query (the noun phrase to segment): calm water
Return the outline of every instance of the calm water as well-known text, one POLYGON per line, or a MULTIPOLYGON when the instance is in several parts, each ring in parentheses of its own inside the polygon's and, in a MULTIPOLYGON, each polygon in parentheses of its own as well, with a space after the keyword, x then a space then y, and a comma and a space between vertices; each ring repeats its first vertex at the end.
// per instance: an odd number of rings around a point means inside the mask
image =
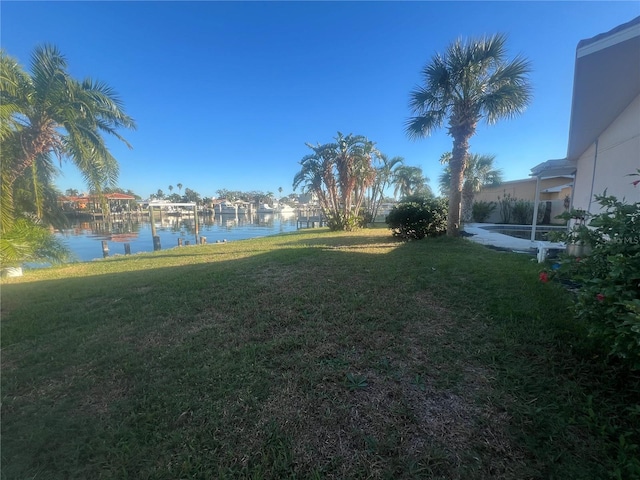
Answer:
MULTIPOLYGON (((102 240, 108 241, 109 255, 124 254, 124 244, 129 243, 132 254, 153 251, 153 242, 150 222, 148 218, 141 220, 127 220, 110 222, 94 221, 75 222, 70 229, 56 233, 64 242, 78 261, 86 261, 102 257, 102 240)), ((208 244, 226 240, 232 241, 267 236, 296 230, 296 217, 276 214, 254 214, 253 216, 243 215, 219 215, 199 218, 199 235, 206 237, 208 244)), ((184 245, 188 241, 192 245, 196 245, 195 226, 194 218, 165 217, 155 220, 156 233, 160 238, 162 250, 178 246, 178 239, 182 239, 184 245)))

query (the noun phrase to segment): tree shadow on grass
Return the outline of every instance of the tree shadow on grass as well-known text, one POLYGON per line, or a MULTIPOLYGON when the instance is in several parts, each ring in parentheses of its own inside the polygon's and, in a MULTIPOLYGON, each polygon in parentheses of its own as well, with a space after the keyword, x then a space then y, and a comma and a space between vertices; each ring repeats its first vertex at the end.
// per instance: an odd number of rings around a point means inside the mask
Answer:
MULTIPOLYGON (((3 455, 7 478, 28 478, 36 473, 56 479, 71 471, 85 477, 125 473, 133 477, 194 477, 205 471, 226 473, 231 477, 308 477, 318 471, 337 478, 385 476, 399 478, 529 478, 544 470, 561 478, 597 478, 602 475, 601 460, 587 446, 597 440, 582 431, 575 437, 551 425, 563 402, 583 398, 583 390, 569 388, 572 359, 566 351, 554 358, 551 314, 531 267, 519 256, 499 254, 461 240, 441 239, 402 243, 385 234, 322 234, 320 238, 269 242, 269 249, 249 242, 222 252, 205 245, 187 253, 148 255, 143 259, 160 261, 146 269, 121 272, 91 272, 91 264, 76 278, 48 279, 3 285, 3 455), (571 451, 583 468, 565 466, 566 459, 552 460, 551 451, 571 451), (533 410, 553 396, 560 399, 545 411, 546 421, 533 410), (186 265, 161 264, 181 257, 198 263, 186 265), (514 403, 533 408, 523 415, 514 403), (365 379, 353 387, 348 378, 365 379)), ((129 257, 99 263, 121 265, 129 257)))

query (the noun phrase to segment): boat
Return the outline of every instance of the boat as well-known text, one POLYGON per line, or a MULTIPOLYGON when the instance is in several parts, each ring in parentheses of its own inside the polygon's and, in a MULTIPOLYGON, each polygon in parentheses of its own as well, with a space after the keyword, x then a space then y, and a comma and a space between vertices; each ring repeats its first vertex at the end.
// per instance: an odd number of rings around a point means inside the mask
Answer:
POLYGON ((237 215, 237 207, 235 204, 226 202, 222 202, 216 206, 216 211, 221 214, 226 214, 237 215))
POLYGON ((296 211, 293 207, 290 206, 285 204, 281 204, 276 210, 277 213, 284 216, 290 216, 295 215, 296 211))
POLYGON ((260 213, 274 213, 275 211, 275 209, 267 204, 262 204, 258 207, 257 212, 260 213))
POLYGON ((243 202, 239 202, 235 205, 237 205, 237 213, 240 215, 245 215, 251 213, 251 210, 249 204, 243 202))

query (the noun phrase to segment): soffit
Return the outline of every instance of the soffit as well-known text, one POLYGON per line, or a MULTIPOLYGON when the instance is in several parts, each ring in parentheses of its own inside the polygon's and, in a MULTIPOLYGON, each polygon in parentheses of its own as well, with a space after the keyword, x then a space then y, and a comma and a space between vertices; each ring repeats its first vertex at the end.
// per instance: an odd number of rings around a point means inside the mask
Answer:
POLYGON ((572 106, 567 159, 577 159, 622 112, 640 92, 640 16, 632 21, 609 32, 590 39, 581 41, 578 45, 576 57, 572 106))

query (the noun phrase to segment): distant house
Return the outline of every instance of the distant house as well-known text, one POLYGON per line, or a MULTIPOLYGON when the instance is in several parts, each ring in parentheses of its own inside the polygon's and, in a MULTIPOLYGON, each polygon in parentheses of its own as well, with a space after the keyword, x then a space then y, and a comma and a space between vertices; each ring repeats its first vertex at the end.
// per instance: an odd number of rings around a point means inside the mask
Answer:
POLYGON ((102 197, 95 195, 67 196, 62 196, 58 197, 58 202, 64 211, 70 213, 102 213, 103 198, 109 208, 109 211, 115 213, 132 210, 132 206, 135 206, 135 197, 130 195, 119 193, 107 193, 102 197))
POLYGON ((531 175, 540 179, 553 175, 575 174, 572 207, 595 213, 600 209, 593 195, 602 194, 606 188, 607 194, 632 202, 640 201, 640 188, 632 185, 634 178, 627 176, 640 168, 640 16, 633 20, 617 27, 610 31, 579 42, 576 51, 573 92, 567 155, 565 159, 547 161, 533 168, 531 175))

